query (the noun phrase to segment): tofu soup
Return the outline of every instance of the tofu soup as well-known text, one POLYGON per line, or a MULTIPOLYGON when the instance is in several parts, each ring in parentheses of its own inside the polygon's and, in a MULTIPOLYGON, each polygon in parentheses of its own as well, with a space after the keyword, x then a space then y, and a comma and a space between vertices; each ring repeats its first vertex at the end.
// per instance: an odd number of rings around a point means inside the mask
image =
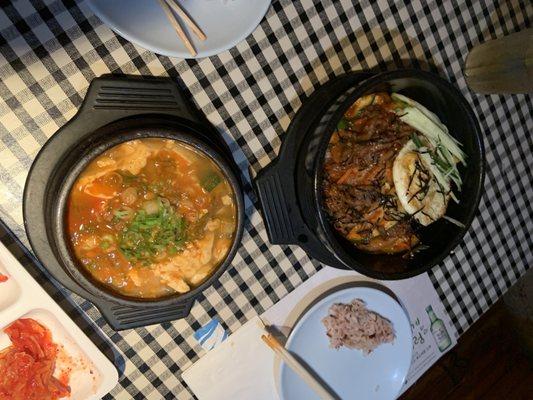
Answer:
POLYGON ((140 298, 156 298, 189 291, 203 282, 215 271, 229 252, 236 230, 236 213, 235 194, 220 168, 208 157, 189 146, 175 140, 156 138, 147 138, 125 142, 109 149, 90 162, 78 177, 71 190, 67 203, 66 225, 69 244, 80 266, 98 282, 123 295, 140 298))

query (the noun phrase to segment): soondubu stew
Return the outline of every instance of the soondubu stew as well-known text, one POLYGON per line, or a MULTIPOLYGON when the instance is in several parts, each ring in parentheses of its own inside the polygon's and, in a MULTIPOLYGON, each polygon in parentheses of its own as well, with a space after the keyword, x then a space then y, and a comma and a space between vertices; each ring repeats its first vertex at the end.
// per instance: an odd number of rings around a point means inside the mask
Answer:
POLYGON ((123 295, 141 298, 155 298, 177 293, 185 293, 201 283, 213 273, 229 252, 236 229, 236 209, 234 193, 223 173, 211 159, 186 145, 174 140, 155 138, 147 138, 128 141, 111 148, 90 162, 74 183, 68 199, 66 224, 70 243, 78 262, 95 280, 123 295))
POLYGON ((449 200, 459 201, 453 191, 460 192, 462 182, 457 166, 459 162, 465 163, 465 156, 461 148, 461 144, 454 139, 436 115, 417 102, 400 94, 377 93, 360 97, 346 112, 331 137, 325 157, 323 187, 324 207, 335 229, 359 249, 366 252, 394 254, 413 250, 418 244, 417 226, 426 226, 442 218, 462 227, 460 222, 445 215, 449 200))

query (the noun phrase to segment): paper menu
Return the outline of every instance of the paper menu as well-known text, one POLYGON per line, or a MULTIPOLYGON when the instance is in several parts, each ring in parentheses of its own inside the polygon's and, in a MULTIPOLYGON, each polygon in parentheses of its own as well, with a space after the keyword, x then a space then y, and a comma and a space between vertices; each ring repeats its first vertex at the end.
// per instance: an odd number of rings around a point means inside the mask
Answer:
MULTIPOLYGON (((262 319, 287 336, 301 314, 313 304, 333 290, 338 290, 344 286, 374 286, 388 292, 400 302, 409 315, 413 331, 413 361, 402 392, 415 382, 439 357, 456 344, 456 333, 438 296, 426 274, 400 281, 376 281, 355 272, 325 267, 298 287, 261 315, 262 319), (443 344, 443 338, 448 335, 450 342, 447 348, 442 351, 438 348, 433 332, 443 344), (438 321, 432 325, 427 310, 430 305, 434 316, 438 321)), ((275 379, 278 375, 279 361, 260 339, 262 331, 258 324, 258 318, 253 318, 240 328, 226 340, 210 351, 183 373, 182 377, 200 400, 220 399, 223 392, 224 398, 264 400, 278 399, 275 379), (209 383, 216 375, 216 383, 209 383)))
POLYGON ((410 319, 413 332, 413 356, 410 370, 401 393, 406 390, 445 353, 455 346, 458 334, 452 323, 427 274, 423 274, 416 277, 400 281, 387 282, 386 285, 390 288, 400 297, 408 312, 410 319), (438 345, 438 332, 432 332, 430 318, 426 309, 430 306, 434 313, 442 323, 445 333, 449 339, 449 345, 441 350, 438 345))

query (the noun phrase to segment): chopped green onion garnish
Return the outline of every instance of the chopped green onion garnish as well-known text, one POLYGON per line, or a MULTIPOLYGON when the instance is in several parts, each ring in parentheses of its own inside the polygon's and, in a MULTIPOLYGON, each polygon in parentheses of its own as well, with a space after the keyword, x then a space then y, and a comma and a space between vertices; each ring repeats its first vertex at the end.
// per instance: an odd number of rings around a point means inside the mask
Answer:
POLYGON ((183 217, 177 214, 169 202, 164 202, 158 197, 158 212, 149 214, 144 210, 137 211, 131 221, 124 229, 119 238, 119 245, 120 249, 127 259, 133 262, 140 262, 144 265, 149 265, 154 259, 158 255, 165 251, 170 255, 175 254, 180 249, 187 239, 186 232, 186 222, 183 217))
POLYGON ((222 178, 217 174, 213 172, 211 172, 204 176, 204 177, 201 181, 201 186, 208 192, 210 192, 216 188, 216 186, 222 182, 222 178))
POLYGON ((126 218, 130 215, 130 211, 126 210, 117 210, 114 212, 114 216, 118 219, 122 219, 126 218))
POLYGON ((345 130, 347 128, 348 124, 347 120, 344 118, 340 118, 342 119, 338 122, 337 127, 338 130, 345 130))

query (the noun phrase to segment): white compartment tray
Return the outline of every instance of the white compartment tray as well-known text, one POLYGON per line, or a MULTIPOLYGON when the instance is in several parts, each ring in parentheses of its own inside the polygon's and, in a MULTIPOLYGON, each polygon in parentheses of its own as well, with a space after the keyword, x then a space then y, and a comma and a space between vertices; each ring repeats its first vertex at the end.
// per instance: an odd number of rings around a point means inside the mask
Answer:
POLYGON ((10 345, 9 337, 4 333, 3 329, 19 318, 32 318, 48 328, 51 332, 54 342, 60 346, 54 376, 58 376, 68 370, 70 374, 69 384, 71 388, 71 396, 63 399, 77 400, 100 399, 118 384, 118 374, 115 367, 83 332, 40 286, 4 245, 0 242, 0 273, 7 276, 8 280, 0 283, 0 351, 10 345))

